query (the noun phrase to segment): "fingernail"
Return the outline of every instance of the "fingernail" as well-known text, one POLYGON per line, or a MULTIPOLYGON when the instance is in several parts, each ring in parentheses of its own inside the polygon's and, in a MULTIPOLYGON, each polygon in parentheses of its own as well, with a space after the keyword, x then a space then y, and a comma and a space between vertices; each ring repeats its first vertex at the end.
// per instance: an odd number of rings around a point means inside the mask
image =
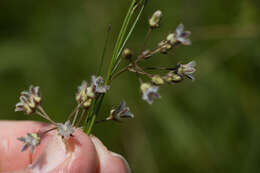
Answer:
POLYGON ((119 165, 123 163, 122 167, 119 166, 119 169, 124 172, 131 173, 131 171, 130 167, 128 163, 124 157, 116 153, 109 151, 97 137, 93 136, 91 136, 91 139, 94 144, 99 157, 100 162, 101 166, 101 172, 103 171, 102 166, 107 167, 103 165, 105 165, 109 162, 110 163, 112 161, 119 163, 119 165), (121 160, 121 163, 117 161, 121 160), (124 169, 123 167, 124 164, 124 169), (123 169, 125 170, 122 170, 123 169))
POLYGON ((113 155, 115 157, 117 157, 122 160, 126 168, 128 173, 131 173, 132 172, 130 167, 127 161, 122 155, 112 152, 110 152, 112 156, 113 155))

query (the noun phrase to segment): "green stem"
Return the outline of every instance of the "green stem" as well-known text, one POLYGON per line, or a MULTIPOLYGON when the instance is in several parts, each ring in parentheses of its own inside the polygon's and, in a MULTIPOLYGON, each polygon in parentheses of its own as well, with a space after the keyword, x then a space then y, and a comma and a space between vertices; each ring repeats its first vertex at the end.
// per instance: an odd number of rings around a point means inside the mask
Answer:
POLYGON ((90 135, 92 128, 94 124, 96 118, 96 114, 94 114, 91 120, 89 128, 87 130, 87 132, 86 132, 88 136, 90 135))
POLYGON ((106 52, 109 38, 111 27, 109 24, 106 37, 104 46, 102 54, 100 63, 98 73, 96 74, 100 75, 102 71, 102 68, 104 63, 104 59, 106 52))
POLYGON ((132 12, 136 4, 136 0, 133 0, 130 6, 126 16, 124 20, 123 24, 120 31, 114 48, 111 61, 109 67, 108 72, 106 78, 105 84, 108 84, 111 76, 111 73, 114 67, 114 64, 117 58, 118 52, 120 48, 124 37, 126 33, 127 28, 129 24, 131 17, 133 13, 134 12, 132 12))
MULTIPOLYGON (((137 4, 136 0, 132 0, 132 2, 127 13, 123 23, 116 42, 115 45, 110 63, 107 74, 105 82, 106 85, 108 85, 112 76, 112 72, 115 70, 115 66, 117 68, 120 62, 120 61, 119 57, 121 52, 130 36, 142 12, 146 3, 146 0, 142 0, 137 4), (134 12, 141 3, 142 7, 139 13, 126 37, 125 36, 131 19, 134 13, 134 12)), ((105 94, 103 94, 96 100, 98 100, 94 105, 94 111, 91 111, 90 116, 91 119, 90 122, 87 122, 87 125, 84 130, 87 134, 88 135, 90 135, 93 126, 95 122, 95 120, 100 110, 100 108, 104 99, 105 94)))

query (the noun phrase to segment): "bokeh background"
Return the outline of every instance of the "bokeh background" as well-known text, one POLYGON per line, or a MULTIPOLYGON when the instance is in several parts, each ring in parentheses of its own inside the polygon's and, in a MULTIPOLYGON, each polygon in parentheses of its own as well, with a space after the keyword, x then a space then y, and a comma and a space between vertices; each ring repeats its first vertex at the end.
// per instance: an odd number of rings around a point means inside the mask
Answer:
MULTIPOLYGON (((162 10, 164 15, 161 27, 153 33, 147 46, 152 48, 181 22, 192 32, 192 46, 178 48, 169 54, 157 56, 146 64, 164 66, 192 60, 196 60, 198 64, 195 82, 186 81, 177 85, 163 87, 159 90, 163 98, 157 101, 151 106, 141 100, 138 82, 134 74, 126 73, 115 81, 105 101, 100 119, 105 117, 111 106, 118 104, 122 99, 126 100, 135 116, 134 120, 118 124, 114 123, 107 123, 96 125, 93 132, 104 142, 109 149, 124 155, 135 173, 145 173, 171 172, 186 173, 233 172, 237 173, 260 172, 260 83, 259 79, 260 69, 259 49, 260 45, 260 0, 254 0, 193 0, 150 0, 127 46, 135 51, 139 50, 147 30, 147 19, 157 9, 162 10)), ((30 84, 39 85, 43 94, 43 104, 48 113, 57 121, 64 121, 75 105, 74 97, 77 87, 83 79, 89 80, 91 75, 96 73, 103 47, 107 26, 111 23, 112 29, 105 64, 107 68, 115 40, 131 0, 73 0, 48 0, 42 1, 24 0, 0 0, 0 118, 15 120, 42 120, 35 116, 27 116, 22 113, 14 113, 14 106, 18 101, 19 93, 27 88, 30 84)))

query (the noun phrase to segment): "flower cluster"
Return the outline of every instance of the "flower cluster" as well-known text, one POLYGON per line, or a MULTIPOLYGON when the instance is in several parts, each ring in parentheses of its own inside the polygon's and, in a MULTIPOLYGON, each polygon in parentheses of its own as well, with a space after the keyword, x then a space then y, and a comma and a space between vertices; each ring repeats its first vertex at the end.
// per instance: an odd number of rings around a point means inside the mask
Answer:
POLYGON ((24 143, 24 145, 21 151, 25 151, 29 148, 31 148, 31 152, 33 153, 35 149, 40 143, 41 137, 47 132, 58 129, 57 130, 57 134, 63 138, 67 138, 71 136, 74 132, 74 128, 70 123, 70 121, 66 121, 63 125, 63 123, 58 123, 54 122, 41 106, 42 101, 42 97, 40 96, 39 91, 40 87, 39 86, 33 87, 35 86, 30 86, 28 91, 25 91, 21 92, 20 98, 20 102, 16 104, 15 109, 15 111, 21 111, 25 113, 26 114, 30 115, 34 113, 40 116, 48 121, 55 126, 55 127, 40 134, 40 135, 36 133, 28 133, 23 137, 18 138, 18 140, 24 143))
POLYGON ((30 86, 29 89, 29 91, 25 91, 21 92, 20 101, 20 102, 16 104, 15 112, 16 111, 23 111, 27 114, 31 114, 35 112, 38 106, 41 103, 42 99, 40 95, 39 97, 39 88, 38 86, 34 87, 35 86, 30 86))
MULTIPOLYGON (((193 80, 196 78, 193 75, 195 71, 196 62, 192 61, 186 64, 178 64, 172 67, 152 67, 144 68, 139 65, 140 62, 144 61, 153 57, 159 53, 167 54, 172 49, 179 45, 185 45, 187 46, 192 44, 189 38, 192 32, 184 30, 184 24, 179 24, 174 32, 169 33, 166 38, 160 41, 154 49, 148 49, 144 50, 137 56, 135 60, 133 58, 133 54, 131 50, 127 48, 123 51, 122 56, 125 59, 130 59, 130 63, 122 70, 118 72, 115 76, 117 76, 123 72, 127 71, 136 73, 139 79, 140 83, 140 87, 142 95, 142 99, 150 104, 152 104, 155 99, 161 98, 162 97, 158 94, 159 86, 166 84, 174 84, 178 83, 182 81, 186 78, 193 80), (147 70, 161 71, 166 72, 165 74, 159 73, 152 73, 147 70), (151 81, 147 82, 143 82, 143 77, 146 77, 151 81), (131 52, 131 56, 126 57, 130 52, 131 52)), ((145 37, 144 46, 149 36, 151 33, 151 31, 159 27, 161 22, 162 12, 159 10, 157 10, 148 21, 149 25, 149 29, 146 39, 145 37)))
POLYGON ((109 88, 109 86, 103 84, 104 82, 102 77, 100 76, 97 77, 93 75, 91 78, 91 83, 88 87, 88 85, 86 81, 82 81, 81 85, 78 87, 78 91, 76 94, 76 101, 80 104, 85 108, 89 108, 94 98, 99 94, 105 93, 109 88))
POLYGON ((176 84, 187 79, 195 80, 193 75, 195 71, 196 61, 191 61, 186 64, 179 64, 168 67, 142 67, 140 62, 150 59, 156 55, 161 53, 165 54, 174 48, 179 45, 192 45, 189 37, 192 33, 189 31, 184 31, 184 24, 179 24, 174 32, 171 32, 152 49, 145 49, 146 43, 151 33, 160 26, 162 15, 162 11, 158 10, 148 19, 148 32, 141 49, 140 53, 135 56, 131 50, 127 48, 122 51, 123 46, 114 54, 119 56, 121 52, 121 58, 127 60, 128 64, 120 70, 117 69, 120 67, 120 59, 111 59, 111 67, 108 72, 106 81, 100 76, 92 75, 90 84, 83 80, 75 95, 75 99, 77 104, 73 111, 69 115, 65 123, 58 123, 52 120, 43 108, 42 105, 42 98, 39 92, 39 86, 30 86, 28 91, 21 92, 20 98, 20 102, 16 104, 15 111, 21 111, 29 115, 34 113, 49 121, 55 127, 40 134, 32 133, 28 133, 23 137, 18 138, 24 145, 21 151, 24 151, 31 147, 32 153, 40 143, 41 137, 45 134, 55 129, 57 133, 62 139, 67 139, 73 136, 77 127, 83 127, 83 130, 89 135, 94 124, 99 122, 110 121, 119 122, 124 119, 130 119, 134 118, 134 114, 130 110, 125 101, 123 101, 116 107, 111 110, 106 118, 100 120, 96 120, 102 102, 110 87, 109 84, 119 75, 126 71, 135 73, 140 84, 141 98, 149 104, 153 103, 155 99, 162 98, 158 92, 160 86, 167 84, 176 84))

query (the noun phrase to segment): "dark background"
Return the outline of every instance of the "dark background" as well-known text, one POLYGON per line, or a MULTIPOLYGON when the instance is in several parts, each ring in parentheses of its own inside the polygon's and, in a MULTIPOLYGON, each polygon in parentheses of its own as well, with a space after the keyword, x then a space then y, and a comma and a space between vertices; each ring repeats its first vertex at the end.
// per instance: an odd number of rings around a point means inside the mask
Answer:
MULTIPOLYGON (((147 30, 147 19, 157 9, 162 10, 164 15, 161 27, 153 33, 148 46, 153 47, 181 22, 192 32, 193 45, 188 47, 182 46, 167 55, 160 55, 149 61, 149 65, 158 64, 165 65, 194 60, 198 63, 195 82, 186 81, 177 85, 162 87, 160 91, 162 98, 151 106, 141 100, 138 82, 134 74, 127 73, 123 75, 114 82, 105 102, 100 119, 105 117, 111 106, 118 104, 124 98, 135 115, 135 119, 124 123, 108 123, 95 125, 93 133, 97 136, 106 144, 108 148, 125 156, 135 173, 146 173, 168 172, 191 173, 228 172, 241 173, 258 172, 260 168, 260 116, 260 85, 259 81, 260 67, 259 49, 260 45, 260 1, 256 0, 192 0, 156 0, 150 0, 127 46, 136 51, 141 47, 142 41, 147 30)), ((16 120, 42 120, 35 116, 27 116, 22 113, 14 113, 14 106, 17 102, 20 91, 27 89, 30 84, 39 85, 43 94, 43 105, 49 114, 57 121, 64 121, 75 105, 74 97, 77 87, 83 79, 89 80, 91 75, 96 73, 104 43, 106 29, 109 24, 113 25, 105 64, 107 68, 115 40, 131 0, 73 0, 47 0, 43 1, 23 0, 0 0, 0 118, 16 120)))

